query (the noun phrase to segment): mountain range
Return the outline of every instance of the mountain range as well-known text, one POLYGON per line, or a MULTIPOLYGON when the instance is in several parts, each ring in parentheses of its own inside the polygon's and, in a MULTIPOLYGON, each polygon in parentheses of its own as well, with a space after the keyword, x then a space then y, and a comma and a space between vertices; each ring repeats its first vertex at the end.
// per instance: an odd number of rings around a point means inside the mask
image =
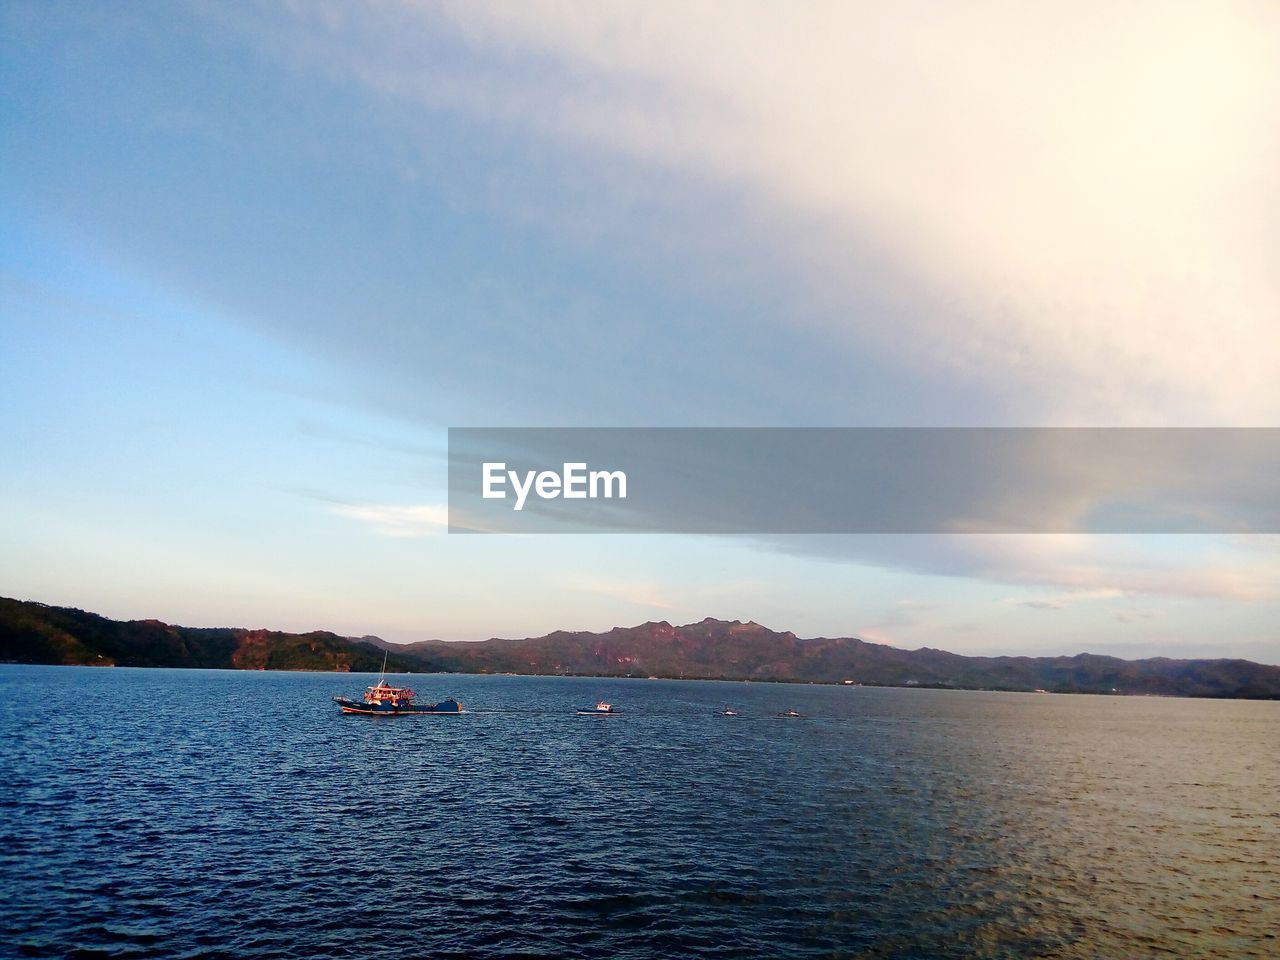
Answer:
POLYGON ((1125 659, 1084 653, 1068 657, 974 657, 928 648, 907 650, 850 637, 804 639, 750 622, 709 619, 683 626, 657 621, 598 633, 559 631, 535 638, 453 642, 429 640, 399 645, 374 636, 348 637, 325 631, 298 633, 238 628, 197 628, 172 625, 155 620, 116 621, 77 609, 0 598, 0 660, 23 663, 292 670, 377 671, 386 651, 389 671, 591 675, 806 682, 1065 692, 1280 699, 1280 667, 1236 659, 1125 659))

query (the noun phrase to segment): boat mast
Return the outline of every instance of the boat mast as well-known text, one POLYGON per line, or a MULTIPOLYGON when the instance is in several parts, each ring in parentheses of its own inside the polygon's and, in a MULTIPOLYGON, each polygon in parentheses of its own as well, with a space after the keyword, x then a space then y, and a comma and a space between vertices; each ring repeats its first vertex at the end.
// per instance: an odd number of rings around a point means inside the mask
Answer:
POLYGON ((384 662, 381 669, 378 683, 381 684, 384 682, 386 665, 387 663, 387 658, 389 651, 384 650, 384 662))

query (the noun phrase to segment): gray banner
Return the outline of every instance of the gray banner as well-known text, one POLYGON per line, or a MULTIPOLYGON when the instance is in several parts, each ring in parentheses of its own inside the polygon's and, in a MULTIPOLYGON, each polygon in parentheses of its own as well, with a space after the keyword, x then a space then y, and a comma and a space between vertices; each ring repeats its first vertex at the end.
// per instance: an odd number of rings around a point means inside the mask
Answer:
POLYGON ((1034 532, 1157 533, 1280 533, 1280 429, 1008 428, 452 428, 449 432, 449 532, 533 533, 644 532, 731 534, 1034 532))

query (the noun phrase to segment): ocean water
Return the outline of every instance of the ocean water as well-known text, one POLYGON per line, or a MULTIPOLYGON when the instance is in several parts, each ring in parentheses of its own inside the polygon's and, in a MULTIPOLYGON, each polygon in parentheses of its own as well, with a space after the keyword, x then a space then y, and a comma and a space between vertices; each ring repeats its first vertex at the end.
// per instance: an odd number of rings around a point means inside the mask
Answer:
POLYGON ((1176 957, 1280 957, 1280 704, 731 683, 427 675, 408 678, 427 699, 456 695, 470 712, 460 717, 366 718, 340 715, 330 696, 361 693, 368 676, 0 666, 0 956, 137 958, 510 957, 1176 957), (624 713, 607 719, 571 715, 601 696, 624 713), (793 721, 773 716, 790 707, 807 715, 793 721), (714 715, 728 703, 742 713, 735 719, 714 715))

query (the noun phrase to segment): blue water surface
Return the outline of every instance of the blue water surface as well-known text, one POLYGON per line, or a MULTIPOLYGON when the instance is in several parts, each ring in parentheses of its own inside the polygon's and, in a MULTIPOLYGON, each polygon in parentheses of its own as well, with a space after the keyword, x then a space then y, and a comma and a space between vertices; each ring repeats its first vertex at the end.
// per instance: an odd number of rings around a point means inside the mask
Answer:
POLYGON ((343 717, 330 697, 362 693, 368 675, 0 666, 0 954, 37 957, 169 958, 468 957, 1198 957, 1275 957, 1280 944, 1280 703, 1155 699, 652 680, 435 675, 404 677, 428 700, 456 695, 468 712, 458 717, 343 717), (622 711, 608 719, 572 715, 601 697, 622 711))

